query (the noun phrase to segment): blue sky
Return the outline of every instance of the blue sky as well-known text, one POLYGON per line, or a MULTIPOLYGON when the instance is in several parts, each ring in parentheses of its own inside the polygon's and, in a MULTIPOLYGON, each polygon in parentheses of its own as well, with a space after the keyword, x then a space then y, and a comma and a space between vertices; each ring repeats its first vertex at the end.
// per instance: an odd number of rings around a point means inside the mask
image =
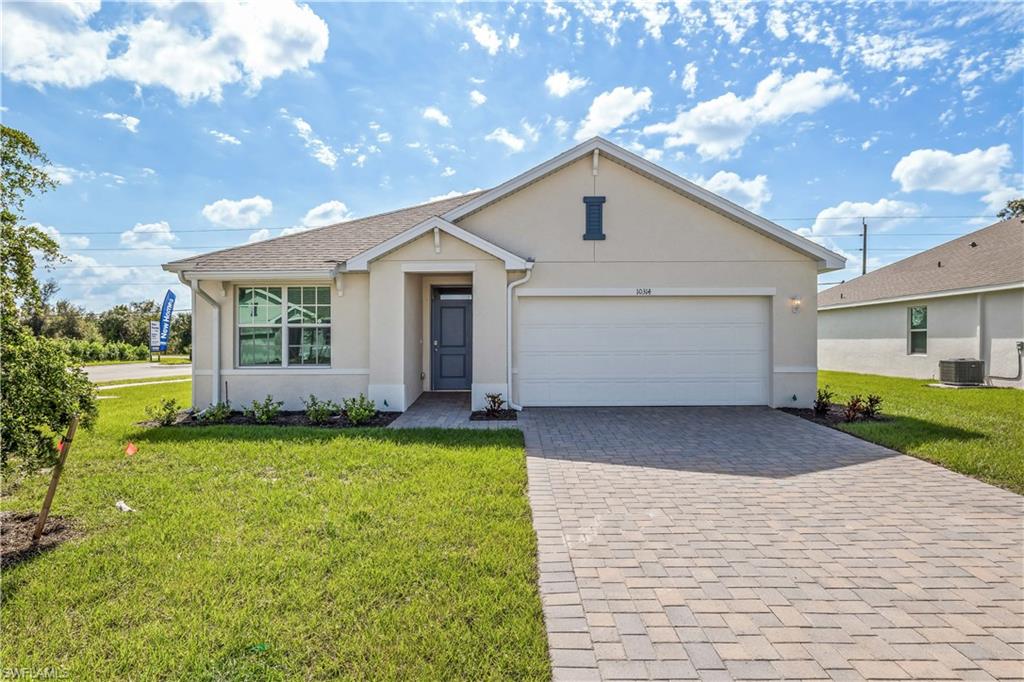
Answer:
MULTIPOLYGON (((673 3, 363 4, 210 4, 4 3, 2 121, 31 134, 50 157, 62 187, 27 204, 27 218, 58 235, 71 261, 49 274, 61 284, 61 295, 94 310, 145 297, 159 298, 175 279, 155 266, 166 260, 497 184, 594 134, 600 134, 788 227, 808 234, 849 256, 849 270, 822 276, 828 282, 854 276, 861 268, 857 237, 864 214, 873 235, 868 268, 875 268, 991 222, 996 210, 1021 192, 1024 4, 981 3, 828 5, 813 3, 673 3)), ((188 307, 188 291, 178 285, 179 307, 188 307)))

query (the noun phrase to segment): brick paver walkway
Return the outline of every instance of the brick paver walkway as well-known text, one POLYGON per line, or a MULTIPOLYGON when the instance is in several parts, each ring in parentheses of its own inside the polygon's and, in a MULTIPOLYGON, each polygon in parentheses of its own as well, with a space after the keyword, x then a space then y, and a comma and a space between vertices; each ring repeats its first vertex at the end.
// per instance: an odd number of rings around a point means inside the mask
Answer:
MULTIPOLYGON (((1024 501, 1020 496, 767 408, 528 408, 512 426, 523 429, 526 439, 530 497, 539 544, 540 587, 555 679, 1024 679, 1024 501)), ((469 426, 460 398, 426 395, 395 426, 469 426)))

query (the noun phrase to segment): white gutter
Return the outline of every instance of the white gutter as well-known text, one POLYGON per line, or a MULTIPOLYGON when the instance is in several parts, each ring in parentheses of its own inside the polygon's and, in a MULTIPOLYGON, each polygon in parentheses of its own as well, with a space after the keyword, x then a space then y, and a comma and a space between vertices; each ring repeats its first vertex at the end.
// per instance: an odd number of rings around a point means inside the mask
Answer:
POLYGON ((533 260, 527 260, 526 265, 526 273, 524 277, 509 283, 507 287, 507 320, 506 318, 507 382, 508 398, 507 402, 510 408, 517 411, 521 411, 522 407, 512 401, 512 364, 513 356, 512 347, 513 329, 512 325, 513 319, 512 311, 513 303, 513 290, 517 287, 529 281, 531 277, 534 264, 533 260))
MULTIPOLYGON (((177 272, 179 280, 212 307, 212 335, 211 382, 212 380, 211 403, 215 405, 220 402, 220 316, 221 309, 220 304, 207 294, 202 288, 198 279, 191 283, 187 280, 182 272, 177 272)), ((196 339, 194 329, 197 311, 193 310, 193 345, 196 339)), ((193 393, 195 390, 195 382, 193 382, 193 393)), ((195 359, 193 357, 193 375, 195 359)))

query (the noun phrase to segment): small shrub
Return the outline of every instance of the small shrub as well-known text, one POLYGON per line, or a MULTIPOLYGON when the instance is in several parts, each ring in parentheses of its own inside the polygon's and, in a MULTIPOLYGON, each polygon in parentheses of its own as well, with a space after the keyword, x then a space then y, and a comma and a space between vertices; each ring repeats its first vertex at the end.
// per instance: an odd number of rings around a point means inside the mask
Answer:
POLYGON ((853 422, 864 415, 865 403, 863 399, 860 395, 852 395, 843 406, 843 415, 846 422, 853 422))
POLYGON ((358 397, 345 399, 343 403, 344 412, 349 421, 354 425, 359 425, 367 422, 374 417, 377 411, 374 401, 367 399, 361 392, 358 397))
POLYGON ((223 423, 228 419, 231 413, 230 403, 226 402, 221 402, 211 405, 197 415, 197 420, 203 423, 210 424, 223 423))
POLYGON ((283 401, 274 401, 269 393, 263 401, 253 401, 249 407, 245 409, 245 414, 259 423, 264 424, 268 423, 275 419, 280 412, 283 405, 283 401))
POLYGON ((496 417, 500 412, 505 403, 501 393, 489 393, 485 394, 486 400, 485 411, 489 417, 496 417))
POLYGON ((822 417, 828 415, 835 394, 827 386, 817 389, 816 397, 813 403, 813 411, 816 416, 822 417))
POLYGON ((883 400, 880 396, 873 394, 869 394, 866 399, 862 411, 865 419, 876 419, 882 410, 880 406, 883 400))
POLYGON ((303 400, 307 418, 313 423, 320 424, 327 422, 332 417, 340 413, 341 407, 336 403, 330 400, 320 401, 311 393, 308 400, 303 400))
POLYGON ((168 426, 174 423, 180 408, 176 399, 165 399, 161 401, 157 405, 148 407, 146 411, 147 416, 152 420, 157 422, 160 426, 168 426))

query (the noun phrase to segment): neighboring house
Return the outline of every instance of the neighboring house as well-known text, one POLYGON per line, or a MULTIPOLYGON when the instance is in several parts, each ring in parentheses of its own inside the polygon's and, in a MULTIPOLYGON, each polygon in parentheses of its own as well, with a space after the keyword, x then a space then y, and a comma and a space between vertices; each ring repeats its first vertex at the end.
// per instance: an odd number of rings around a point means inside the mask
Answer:
POLYGON ((593 138, 489 191, 484 191, 181 260, 163 266, 193 288, 195 406, 228 399, 236 405, 271 394, 296 409, 309 393, 334 400, 364 392, 382 409, 404 410, 425 390, 471 390, 473 407, 482 407, 485 393, 498 392, 518 406, 738 404, 811 405, 816 385, 816 283, 818 273, 844 267, 844 258, 602 139, 593 138))
POLYGON ((938 378, 939 360, 967 357, 984 360, 993 385, 1024 387, 1020 372, 1018 342, 1024 342, 1024 223, 1015 219, 997 223, 821 292, 818 296, 818 362, 822 369, 922 378, 938 378))

